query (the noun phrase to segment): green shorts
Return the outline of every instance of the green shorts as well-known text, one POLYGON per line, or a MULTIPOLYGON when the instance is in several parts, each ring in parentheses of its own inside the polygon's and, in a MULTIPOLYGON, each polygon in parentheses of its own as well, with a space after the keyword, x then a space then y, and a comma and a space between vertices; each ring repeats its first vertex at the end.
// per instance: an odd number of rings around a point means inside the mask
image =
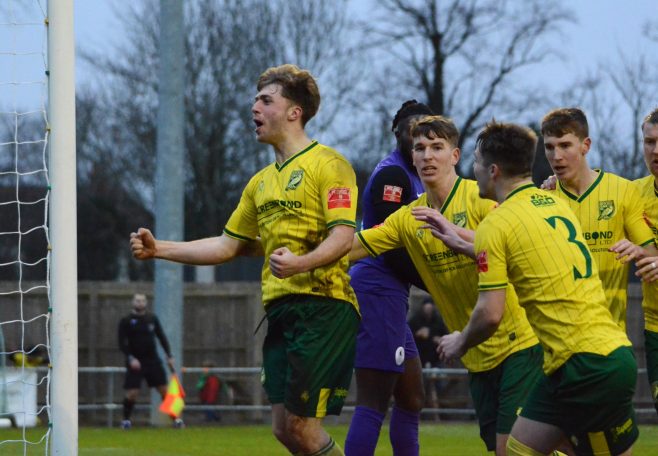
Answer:
POLYGON ((543 351, 540 345, 536 345, 512 354, 496 367, 491 370, 469 374, 470 390, 478 418, 481 437, 489 451, 495 451, 496 445, 496 434, 509 434, 519 411, 531 389, 542 375, 543 351))
POLYGON ((650 388, 656 410, 658 411, 658 333, 652 331, 644 330, 645 340, 645 350, 647 371, 650 388))
POLYGON ((356 340, 359 318, 353 306, 348 302, 316 296, 302 295, 290 295, 272 302, 267 307, 268 330, 263 345, 263 369, 261 379, 271 404, 283 403, 287 410, 299 416, 321 418, 328 414, 339 415, 350 385, 354 363, 356 340))
POLYGON ((571 356, 562 366, 549 376, 543 376, 537 385, 531 392, 521 413, 522 417, 559 427, 570 439, 578 455, 618 454, 627 450, 639 436, 632 404, 637 378, 637 364, 631 347, 619 347, 607 356, 588 353, 581 353, 571 356))

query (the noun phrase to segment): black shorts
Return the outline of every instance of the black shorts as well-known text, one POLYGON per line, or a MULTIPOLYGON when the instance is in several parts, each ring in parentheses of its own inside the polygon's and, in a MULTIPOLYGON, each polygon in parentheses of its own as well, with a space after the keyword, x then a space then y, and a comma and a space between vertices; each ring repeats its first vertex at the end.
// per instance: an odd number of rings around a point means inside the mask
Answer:
POLYGON ((141 363, 141 370, 133 370, 128 365, 124 384, 124 389, 139 389, 141 385, 142 379, 145 379, 149 387, 159 387, 167 384, 167 379, 165 371, 161 362, 160 361, 153 363, 141 363))

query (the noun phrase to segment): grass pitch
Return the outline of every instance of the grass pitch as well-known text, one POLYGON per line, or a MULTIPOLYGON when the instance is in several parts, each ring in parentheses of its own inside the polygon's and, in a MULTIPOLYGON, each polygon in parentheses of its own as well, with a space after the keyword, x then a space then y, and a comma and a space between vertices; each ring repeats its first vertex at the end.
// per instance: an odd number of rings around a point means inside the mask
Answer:
MULTIPOLYGON (((168 428, 145 428, 135 427, 128 431, 112 428, 81 428, 79 434, 79 456, 195 456, 216 455, 237 456, 246 455, 271 456, 287 454, 271 435, 269 426, 218 426, 214 427, 192 427, 180 430, 168 428)), ((435 424, 422 424, 420 429, 421 455, 462 456, 488 455, 479 437, 477 427, 474 423, 464 424, 439 423, 435 424)), ((633 450, 634 456, 658 455, 658 426, 640 426, 640 437, 633 450)), ((0 447, 0 454, 4 456, 23 455, 44 455, 45 444, 29 445, 4 443, 0 447)), ((376 456, 392 456, 388 436, 388 427, 383 427, 376 456)), ((347 426, 332 426, 326 428, 341 445, 347 433, 347 426)), ((21 438, 22 431, 14 429, 0 429, 0 441, 21 438)), ((27 439, 38 440, 44 433, 43 427, 27 431, 27 439)))

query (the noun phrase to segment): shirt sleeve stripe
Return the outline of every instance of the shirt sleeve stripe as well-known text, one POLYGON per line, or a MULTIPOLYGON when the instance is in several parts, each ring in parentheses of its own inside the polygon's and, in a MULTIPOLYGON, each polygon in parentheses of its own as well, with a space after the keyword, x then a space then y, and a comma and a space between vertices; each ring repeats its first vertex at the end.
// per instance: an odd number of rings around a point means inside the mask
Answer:
POLYGON ((224 228, 223 232, 228 236, 235 239, 243 241, 253 241, 254 239, 244 236, 240 235, 236 233, 232 232, 226 228, 224 228))
POLYGON ((340 219, 338 220, 332 221, 327 224, 328 229, 333 227, 337 225, 346 225, 355 228, 357 224, 353 221, 344 219, 340 219))
POLYGON ((500 289, 505 288, 507 287, 507 283, 499 283, 495 284, 486 284, 478 285, 478 290, 483 291, 495 289, 500 289))
POLYGON ((645 242, 639 245, 642 247, 656 243, 654 239, 650 239, 645 242))
POLYGON ((368 252, 371 256, 376 257, 377 255, 375 252, 369 245, 360 232, 357 232, 357 237, 362 245, 368 252))

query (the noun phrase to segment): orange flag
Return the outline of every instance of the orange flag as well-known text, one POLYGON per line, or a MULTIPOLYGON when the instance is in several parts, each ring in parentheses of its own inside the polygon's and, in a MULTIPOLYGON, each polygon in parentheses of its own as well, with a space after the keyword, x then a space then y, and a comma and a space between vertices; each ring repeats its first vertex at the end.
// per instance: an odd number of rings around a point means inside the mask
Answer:
POLYGON ((168 415, 173 418, 178 418, 181 414, 185 404, 183 398, 185 397, 185 393, 176 374, 172 374, 165 397, 159 408, 161 412, 168 415))

